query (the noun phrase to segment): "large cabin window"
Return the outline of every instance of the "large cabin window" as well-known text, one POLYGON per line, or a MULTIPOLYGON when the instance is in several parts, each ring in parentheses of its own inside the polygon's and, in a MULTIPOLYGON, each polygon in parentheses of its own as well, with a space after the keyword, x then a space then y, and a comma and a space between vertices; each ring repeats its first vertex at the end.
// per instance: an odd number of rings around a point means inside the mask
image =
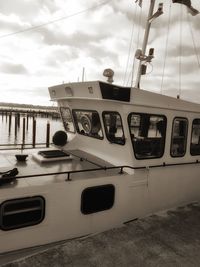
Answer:
POLYGON ((191 143, 190 148, 190 152, 192 156, 196 155, 200 155, 200 119, 194 119, 193 121, 192 128, 191 143))
POLYGON ((65 107, 60 107, 60 113, 63 124, 65 130, 69 132, 75 132, 73 121, 70 109, 65 107))
POLYGON ((185 154, 186 150, 187 138, 188 120, 185 118, 175 118, 173 122, 172 136, 171 145, 171 156, 174 157, 183 157, 185 154))
POLYGON ((123 145, 125 144, 125 140, 123 128, 121 117, 119 113, 118 112, 106 111, 107 112, 103 112, 103 118, 105 129, 107 139, 112 143, 123 145))
POLYGON ((103 133, 99 115, 97 111, 79 110, 73 110, 73 115, 77 132, 82 135, 83 135, 100 139, 103 139, 103 133))
POLYGON ((131 137, 132 142, 134 150, 135 156, 137 159, 141 159, 158 158, 163 156, 165 144, 166 128, 166 124, 167 120, 165 116, 159 115, 148 114, 138 113, 131 113, 128 117, 128 121, 131 137))

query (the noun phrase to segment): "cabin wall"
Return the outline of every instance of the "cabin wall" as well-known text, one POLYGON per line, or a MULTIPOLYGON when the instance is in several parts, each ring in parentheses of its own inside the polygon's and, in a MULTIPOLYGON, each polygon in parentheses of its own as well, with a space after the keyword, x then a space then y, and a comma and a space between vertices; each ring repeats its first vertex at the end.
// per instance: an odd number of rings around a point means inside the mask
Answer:
POLYGON ((164 108, 160 108, 150 107, 138 105, 132 105, 115 101, 91 100, 87 102, 87 109, 85 100, 76 100, 64 101, 64 100, 59 103, 62 106, 68 106, 72 109, 86 109, 95 110, 99 113, 104 135, 104 139, 100 140, 93 138, 81 135, 76 133, 73 141, 67 144, 66 149, 79 149, 84 150, 89 153, 93 154, 106 160, 113 164, 118 165, 130 165, 136 167, 142 167, 154 165, 185 163, 192 162, 198 160, 200 161, 200 155, 194 156, 190 155, 190 148, 192 125, 192 121, 196 118, 200 118, 200 113, 180 111, 181 110, 172 110, 164 108), (165 144, 165 150, 163 155, 161 158, 149 159, 136 159, 134 153, 129 131, 127 120, 128 116, 131 112, 140 113, 145 113, 159 115, 165 115, 167 119, 167 124, 165 144), (124 130, 126 141, 125 145, 120 145, 111 143, 107 140, 103 124, 102 115, 102 111, 115 111, 119 112, 122 118, 124 130), (170 152, 173 121, 175 117, 186 118, 188 119, 187 148, 184 157, 171 157, 170 152))
POLYGON ((94 110, 98 112, 100 117, 103 134, 103 140, 98 139, 81 135, 76 132, 74 139, 66 145, 65 149, 78 149, 83 150, 96 156, 104 159, 112 164, 117 165, 133 165, 133 158, 132 145, 131 141, 129 137, 129 131, 127 127, 127 117, 124 113, 124 106, 116 102, 110 101, 88 101, 86 107, 86 102, 81 100, 74 100, 68 102, 63 101, 59 103, 59 105, 68 107, 72 110, 73 109, 94 110), (122 119, 126 141, 125 145, 121 145, 113 143, 110 143, 106 137, 102 116, 103 111, 116 111, 120 113, 122 119))

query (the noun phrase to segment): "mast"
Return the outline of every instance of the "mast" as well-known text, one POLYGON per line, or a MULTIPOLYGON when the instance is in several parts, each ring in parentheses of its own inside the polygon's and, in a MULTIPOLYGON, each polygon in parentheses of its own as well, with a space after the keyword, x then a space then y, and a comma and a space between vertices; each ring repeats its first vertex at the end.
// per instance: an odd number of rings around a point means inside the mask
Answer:
POLYGON ((150 0, 149 12, 148 15, 146 23, 145 31, 143 40, 142 49, 138 49, 136 52, 136 58, 139 59, 139 63, 138 70, 135 87, 139 89, 140 87, 140 83, 142 72, 142 61, 151 62, 153 55, 154 50, 152 49, 150 49, 149 54, 148 56, 145 56, 147 46, 148 42, 149 35, 152 21, 159 16, 163 14, 163 4, 161 3, 159 4, 158 9, 155 13, 153 13, 154 11, 155 1, 157 0, 150 0))

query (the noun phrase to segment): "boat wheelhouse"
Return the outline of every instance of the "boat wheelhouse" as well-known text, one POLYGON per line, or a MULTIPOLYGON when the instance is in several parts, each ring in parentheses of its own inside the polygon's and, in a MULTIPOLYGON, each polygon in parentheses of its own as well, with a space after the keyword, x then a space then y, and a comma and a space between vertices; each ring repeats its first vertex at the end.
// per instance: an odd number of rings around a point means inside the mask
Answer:
POLYGON ((128 88, 97 81, 95 82, 87 82, 66 84, 50 87, 49 90, 52 100, 56 100, 58 103, 63 123, 72 140, 67 145, 67 147, 75 147, 104 158, 111 163, 117 165, 129 165, 137 167, 144 167, 158 165, 185 163, 193 162, 199 160, 199 123, 200 105, 174 98, 134 88, 128 88), (95 123, 99 124, 96 128, 95 123))

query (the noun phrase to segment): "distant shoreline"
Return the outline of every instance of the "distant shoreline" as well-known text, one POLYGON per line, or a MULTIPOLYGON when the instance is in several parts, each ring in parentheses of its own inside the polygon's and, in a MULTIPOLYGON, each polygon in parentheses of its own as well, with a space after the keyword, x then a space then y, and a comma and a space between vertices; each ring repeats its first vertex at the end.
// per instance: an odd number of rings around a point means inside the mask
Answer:
POLYGON ((10 103, 0 102, 0 109, 3 108, 7 107, 10 108, 14 108, 12 109, 16 108, 29 109, 35 109, 39 110, 37 109, 48 110, 55 110, 58 108, 55 106, 44 106, 40 105, 24 104, 10 103))

